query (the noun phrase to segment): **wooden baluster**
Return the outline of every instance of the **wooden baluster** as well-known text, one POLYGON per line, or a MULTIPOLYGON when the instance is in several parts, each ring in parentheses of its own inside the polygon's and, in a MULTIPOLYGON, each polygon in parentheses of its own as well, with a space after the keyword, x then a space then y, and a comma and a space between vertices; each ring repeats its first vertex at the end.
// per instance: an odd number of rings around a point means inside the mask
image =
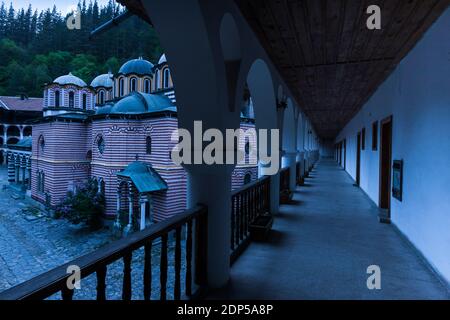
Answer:
POLYGON ((63 300, 66 301, 71 301, 73 298, 74 292, 73 288, 72 290, 70 289, 65 285, 61 291, 61 295, 63 300))
POLYGON ((174 300, 180 300, 181 296, 181 282, 180 278, 181 274, 181 227, 176 228, 176 236, 175 257, 175 274, 174 295, 174 300))
POLYGON ((192 220, 190 220, 187 224, 187 229, 186 250, 186 271, 185 282, 186 288, 185 288, 187 297, 192 295, 192 220))
POLYGON ((207 283, 207 249, 208 229, 207 212, 197 217, 196 222, 196 228, 195 232, 196 236, 195 240, 196 248, 196 265, 195 275, 196 283, 200 286, 205 286, 207 283))
POLYGON ((131 300, 131 269, 132 253, 131 251, 127 253, 126 253, 123 258, 124 265, 123 286, 122 299, 127 301, 131 300))
POLYGON ((151 298, 152 282, 152 264, 151 260, 152 256, 152 242, 150 241, 149 243, 145 244, 144 249, 145 256, 144 259, 144 273, 143 277, 144 285, 144 300, 150 300, 151 298))
POLYGON ((106 277, 107 269, 106 265, 103 265, 98 268, 96 272, 97 282, 97 300, 102 301, 106 300, 106 277))
POLYGON ((232 196, 231 209, 231 250, 233 251, 235 247, 235 203, 236 197, 234 196, 232 196))
POLYGON ((168 263, 167 258, 167 254, 168 236, 169 235, 165 234, 161 237, 161 248, 160 269, 160 300, 164 301, 166 300, 167 280, 168 263))

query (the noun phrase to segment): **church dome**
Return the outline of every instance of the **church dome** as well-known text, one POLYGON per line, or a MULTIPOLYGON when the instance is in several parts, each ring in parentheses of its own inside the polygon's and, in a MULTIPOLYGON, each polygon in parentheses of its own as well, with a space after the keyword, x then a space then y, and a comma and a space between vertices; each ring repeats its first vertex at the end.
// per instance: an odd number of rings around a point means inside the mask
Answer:
POLYGON ((159 60, 158 64, 162 64, 167 63, 166 55, 164 54, 162 54, 159 60))
POLYGON ((113 87, 113 81, 112 77, 113 77, 111 73, 107 73, 109 74, 103 74, 96 77, 91 83, 91 87, 96 88, 100 87, 111 88, 113 87))
POLYGON ((133 93, 123 98, 117 102, 112 106, 102 107, 97 110, 97 114, 142 114, 147 113, 169 111, 176 112, 176 108, 170 99, 162 95, 148 94, 137 92, 133 92, 133 93))
POLYGON ((61 85, 77 85, 75 86, 83 87, 87 86, 85 82, 81 79, 75 76, 71 73, 70 73, 67 75, 61 76, 55 79, 54 82, 55 83, 61 85))
POLYGON ((150 62, 141 58, 137 59, 134 59, 129 61, 122 65, 122 66, 119 71, 119 74, 127 75, 131 74, 144 75, 152 75, 153 73, 153 64, 150 62))

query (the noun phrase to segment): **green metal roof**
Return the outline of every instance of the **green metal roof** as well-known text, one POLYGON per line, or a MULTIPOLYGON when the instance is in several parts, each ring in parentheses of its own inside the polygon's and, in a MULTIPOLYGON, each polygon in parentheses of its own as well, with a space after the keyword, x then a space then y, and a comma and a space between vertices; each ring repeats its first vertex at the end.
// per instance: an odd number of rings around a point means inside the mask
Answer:
POLYGON ((117 177, 123 177, 131 179, 131 180, 139 192, 140 193, 149 193, 159 191, 167 190, 168 188, 167 184, 162 178, 151 166, 146 164, 142 162, 137 161, 130 164, 123 170, 117 173, 117 177))

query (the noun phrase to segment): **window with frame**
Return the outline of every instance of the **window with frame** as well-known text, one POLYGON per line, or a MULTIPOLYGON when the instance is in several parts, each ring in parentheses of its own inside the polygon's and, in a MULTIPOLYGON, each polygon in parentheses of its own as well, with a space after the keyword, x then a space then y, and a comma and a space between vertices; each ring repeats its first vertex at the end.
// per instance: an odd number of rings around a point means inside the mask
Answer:
POLYGON ((60 107, 60 92, 61 91, 57 90, 55 92, 55 107, 60 107))
POLYGON ((105 102, 105 93, 102 89, 99 94, 99 104, 103 105, 105 102))
POLYGON ((146 79, 144 82, 144 92, 146 93, 150 93, 151 89, 151 83, 149 79, 146 79))
POLYGON ((170 71, 167 67, 164 71, 163 78, 163 84, 164 88, 168 88, 169 87, 170 71))
POLYGON ((378 121, 374 121, 372 125, 372 149, 373 151, 377 151, 378 149, 378 121))
POLYGON ((86 110, 87 108, 87 94, 85 93, 83 93, 82 98, 82 102, 83 110, 86 110))
POLYGON ((103 154, 105 150, 105 142, 103 136, 99 136, 97 140, 97 147, 100 154, 103 154))
POLYGON ((74 108, 75 96, 73 91, 70 91, 69 94, 69 106, 70 108, 74 108))
POLYGON ((146 139, 146 154, 151 154, 152 150, 152 140, 150 136, 147 136, 146 139))
POLYGON ((137 83, 137 79, 135 78, 131 78, 130 81, 130 92, 132 92, 136 91, 137 83))
POLYGON ((119 95, 121 98, 124 94, 124 80, 125 79, 121 78, 119 80, 119 95))

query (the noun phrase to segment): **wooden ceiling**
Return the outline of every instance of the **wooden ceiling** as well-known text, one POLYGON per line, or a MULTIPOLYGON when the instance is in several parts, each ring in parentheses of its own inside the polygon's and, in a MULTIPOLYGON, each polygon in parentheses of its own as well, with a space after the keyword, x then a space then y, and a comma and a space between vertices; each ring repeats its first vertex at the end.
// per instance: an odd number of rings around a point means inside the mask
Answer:
MULTIPOLYGON (((302 110, 307 114, 319 136, 326 138, 334 138, 339 132, 353 117, 393 70, 403 57, 410 51, 425 32, 450 4, 450 0, 234 0, 240 9, 294 95, 302 110), (369 16, 366 12, 369 5, 378 5, 381 9, 382 30, 368 30, 366 23, 369 16)), ((151 23, 143 8, 141 0, 117 0, 131 11, 151 23)))
POLYGON ((311 120, 319 136, 326 138, 334 138, 344 126, 348 123, 407 53, 411 50, 423 34, 450 4, 450 0, 235 0, 243 14, 258 37, 303 110, 311 120), (369 16, 366 12, 368 7, 375 4, 381 8, 382 30, 369 30, 366 25, 369 16))

